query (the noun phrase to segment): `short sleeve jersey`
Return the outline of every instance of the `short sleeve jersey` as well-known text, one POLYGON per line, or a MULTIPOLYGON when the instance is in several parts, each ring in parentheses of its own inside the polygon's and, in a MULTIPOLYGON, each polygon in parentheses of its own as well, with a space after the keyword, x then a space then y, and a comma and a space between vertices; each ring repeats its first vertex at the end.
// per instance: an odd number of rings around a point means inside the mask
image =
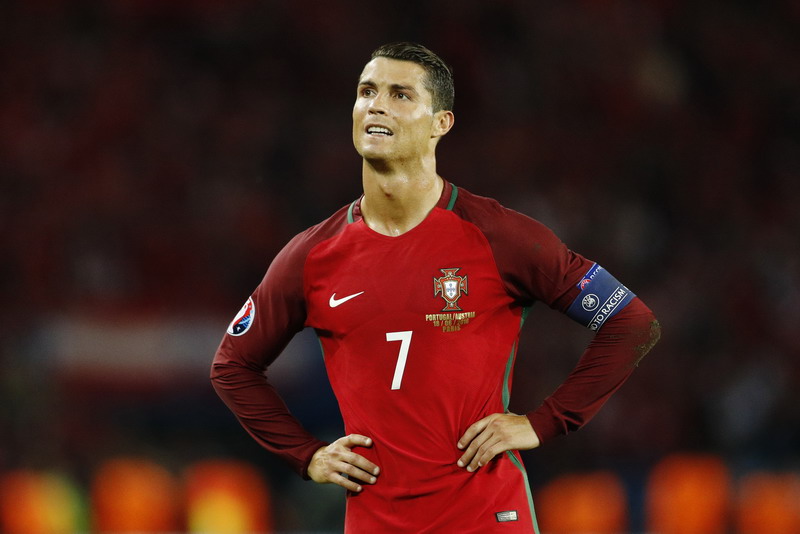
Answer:
POLYGON ((507 410, 520 329, 528 307, 538 300, 564 312, 579 293, 578 283, 593 263, 571 251, 541 223, 446 182, 440 202, 418 226, 396 238, 379 234, 364 224, 357 201, 293 239, 273 262, 264 280, 232 324, 219 350, 259 365, 268 365, 297 330, 311 326, 319 336, 328 375, 348 433, 359 433, 373 438, 374 446, 354 450, 382 467, 378 482, 347 498, 346 527, 347 532, 536 532, 536 522, 524 468, 517 452, 504 453, 472 474, 455 465, 462 453, 455 444, 469 426, 483 417, 507 410))

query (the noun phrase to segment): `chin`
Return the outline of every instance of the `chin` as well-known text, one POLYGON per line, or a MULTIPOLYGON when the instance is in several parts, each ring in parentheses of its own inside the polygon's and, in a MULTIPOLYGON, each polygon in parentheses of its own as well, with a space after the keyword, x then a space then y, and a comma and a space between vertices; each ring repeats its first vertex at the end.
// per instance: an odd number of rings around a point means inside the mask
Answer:
POLYGON ((362 158, 373 161, 378 161, 387 159, 389 155, 387 150, 382 149, 377 147, 369 146, 363 146, 357 147, 357 151, 362 158))

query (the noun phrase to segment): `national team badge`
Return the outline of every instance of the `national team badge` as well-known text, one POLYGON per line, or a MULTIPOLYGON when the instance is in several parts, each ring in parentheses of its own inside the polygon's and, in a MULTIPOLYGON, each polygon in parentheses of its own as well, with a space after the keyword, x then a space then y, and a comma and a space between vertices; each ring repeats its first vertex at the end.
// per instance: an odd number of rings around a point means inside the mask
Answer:
POLYGON ((448 268, 439 270, 445 275, 438 278, 434 278, 434 296, 441 294, 441 296, 445 301, 446 305, 442 310, 443 312, 458 311, 462 311, 458 305, 458 301, 463 294, 468 294, 467 283, 467 276, 461 276, 455 275, 461 268, 448 268))
POLYGON ((244 334, 249 330, 253 323, 255 315, 255 307, 251 296, 237 314, 227 329, 227 333, 233 336, 240 336, 244 334))
POLYGON ((425 320, 445 333, 458 332, 468 325, 476 316, 476 311, 463 311, 458 304, 459 299, 468 293, 467 275, 461 276, 457 274, 460 268, 442 268, 443 277, 433 278, 434 286, 434 299, 438 294, 444 299, 445 305, 441 312, 426 314, 425 320))

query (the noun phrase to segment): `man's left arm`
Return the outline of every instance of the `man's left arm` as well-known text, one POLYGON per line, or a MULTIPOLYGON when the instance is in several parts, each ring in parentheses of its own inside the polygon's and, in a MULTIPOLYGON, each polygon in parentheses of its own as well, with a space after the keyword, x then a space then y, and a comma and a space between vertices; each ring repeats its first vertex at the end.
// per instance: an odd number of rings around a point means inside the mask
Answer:
POLYGON ((572 251, 548 228, 540 222, 490 201, 481 205, 481 210, 471 210, 473 220, 484 232, 492 248, 497 266, 509 294, 522 305, 527 306, 539 301, 568 316, 583 326, 597 332, 569 376, 538 409, 528 414, 495 413, 479 420, 468 428, 457 444, 464 452, 458 464, 473 471, 496 455, 507 450, 525 450, 533 448, 557 435, 576 430, 588 422, 609 398, 625 381, 639 362, 660 338, 660 325, 651 310, 631 291, 601 266, 572 251))
POLYGON ((496 455, 509 450, 526 450, 534 448, 555 436, 577 430, 588 422, 611 396, 627 379, 638 364, 660 338, 660 325, 652 312, 638 297, 634 297, 624 308, 605 321, 568 377, 538 409, 526 415, 496 413, 483 418, 469 427, 458 443, 458 447, 465 450, 457 465, 472 471, 484 465, 496 455))

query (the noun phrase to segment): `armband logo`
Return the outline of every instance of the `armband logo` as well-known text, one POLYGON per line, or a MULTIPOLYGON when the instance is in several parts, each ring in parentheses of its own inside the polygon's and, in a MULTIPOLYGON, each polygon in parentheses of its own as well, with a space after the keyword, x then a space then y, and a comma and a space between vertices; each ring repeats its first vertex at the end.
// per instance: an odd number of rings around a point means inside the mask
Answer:
POLYGON ((599 300, 595 294, 588 294, 582 298, 582 306, 584 310, 589 311, 594 311, 599 305, 599 300))
POLYGON ((583 290, 584 288, 592 282, 597 275, 603 268, 595 262, 593 265, 578 284, 579 289, 583 290))
POLYGON ((244 334, 249 330, 253 323, 255 315, 255 309, 252 297, 250 297, 245 303, 230 324, 227 330, 227 334, 234 336, 240 336, 244 334))
POLYGON ((628 304, 636 296, 630 290, 618 281, 607 271, 595 263, 579 281, 576 285, 581 291, 567 309, 566 314, 574 320, 594 331, 598 330, 606 320, 613 316, 628 304))

